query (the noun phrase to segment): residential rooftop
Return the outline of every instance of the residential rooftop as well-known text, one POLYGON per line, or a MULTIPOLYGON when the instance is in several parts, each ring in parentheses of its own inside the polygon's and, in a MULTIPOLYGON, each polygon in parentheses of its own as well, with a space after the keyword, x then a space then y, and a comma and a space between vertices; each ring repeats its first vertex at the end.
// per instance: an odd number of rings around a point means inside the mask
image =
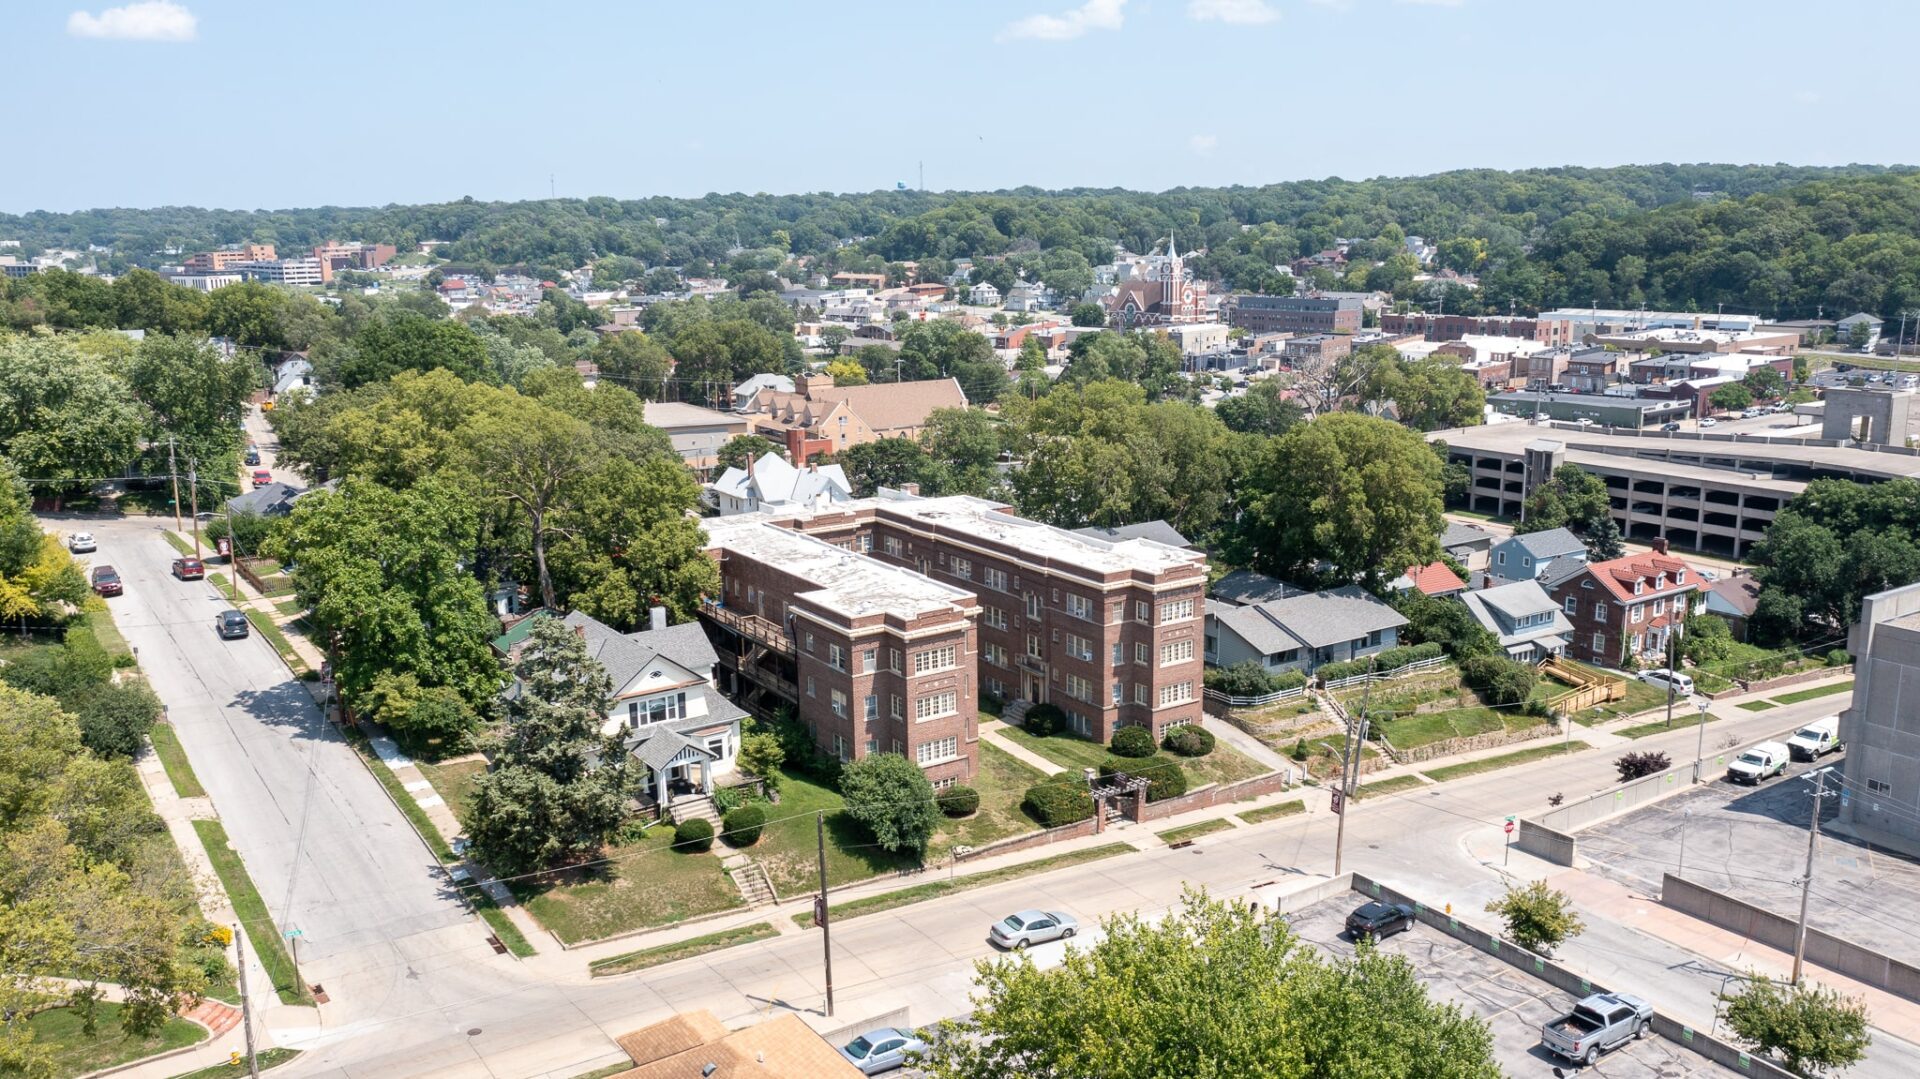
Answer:
POLYGON ((851 619, 879 614, 908 619, 947 608, 957 611, 974 607, 973 593, 849 550, 774 522, 793 519, 793 513, 755 513, 704 520, 709 549, 739 554, 812 582, 814 589, 797 593, 796 599, 851 619))
POLYGON ((1098 573, 1139 572, 1155 574, 1186 566, 1205 566, 1205 555, 1145 538, 1111 540, 1089 536, 1013 515, 1004 504, 972 496, 963 495, 923 498, 890 492, 877 499, 856 501, 840 508, 860 508, 870 504, 889 517, 909 517, 928 527, 952 531, 1007 545, 1033 557, 1098 573))

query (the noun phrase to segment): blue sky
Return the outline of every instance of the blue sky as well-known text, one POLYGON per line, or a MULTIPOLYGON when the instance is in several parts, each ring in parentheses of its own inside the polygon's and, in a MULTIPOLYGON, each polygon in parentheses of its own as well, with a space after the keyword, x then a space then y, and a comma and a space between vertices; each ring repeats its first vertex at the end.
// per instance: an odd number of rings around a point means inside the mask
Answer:
POLYGON ((1920 32, 1920 4, 1899 0, 1265 0, 1030 0, 646 3, 209 0, 11 0, 0 7, 0 42, 7 42, 11 165, 0 184, 0 211, 181 204, 250 208, 545 197, 550 179, 561 196, 865 190, 915 182, 918 161, 934 189, 1093 185, 1146 188, 1429 173, 1454 168, 1687 161, 1914 163, 1920 85, 1888 47, 1920 32))

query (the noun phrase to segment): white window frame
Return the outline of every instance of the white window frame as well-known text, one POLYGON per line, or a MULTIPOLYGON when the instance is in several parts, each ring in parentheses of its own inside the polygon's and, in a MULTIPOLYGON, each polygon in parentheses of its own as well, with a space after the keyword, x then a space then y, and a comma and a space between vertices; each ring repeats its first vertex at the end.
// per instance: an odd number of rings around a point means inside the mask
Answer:
POLYGON ((952 645, 942 645, 918 651, 912 654, 913 666, 913 674, 920 675, 952 669, 956 664, 956 648, 952 645))
POLYGON ((1161 653, 1159 666, 1164 667, 1190 662, 1193 658, 1194 644, 1191 638, 1164 642, 1161 646, 1161 653))
POLYGON ((956 691, 948 690, 917 697, 914 702, 915 722, 924 722, 956 714, 958 710, 958 696, 956 691))

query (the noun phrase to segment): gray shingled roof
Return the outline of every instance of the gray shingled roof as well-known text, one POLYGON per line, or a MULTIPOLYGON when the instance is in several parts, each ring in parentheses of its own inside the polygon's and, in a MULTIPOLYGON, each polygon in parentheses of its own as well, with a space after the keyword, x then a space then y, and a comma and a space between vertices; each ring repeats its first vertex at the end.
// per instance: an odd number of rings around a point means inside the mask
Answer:
POLYGON ((706 749, 678 732, 664 725, 654 726, 637 731, 637 740, 628 743, 628 753, 656 773, 663 770, 684 750, 692 748, 706 759, 713 759, 706 749))
POLYGON ((1440 546, 1445 550, 1453 550, 1457 548, 1485 544, 1489 545, 1497 538, 1493 533, 1472 525, 1455 522, 1449 522, 1440 537, 1440 546))
POLYGON ((277 481, 257 487, 224 503, 229 512, 235 514, 250 514, 262 516, 277 516, 290 513, 294 503, 305 491, 282 482, 277 481))
POLYGON ((1551 637, 1565 637, 1573 632, 1574 628, 1561 609, 1537 581, 1526 580, 1464 594, 1461 599, 1478 622, 1497 637, 1503 648, 1526 642, 1542 642, 1551 637), (1509 630, 1522 616, 1552 614, 1551 620, 1537 625, 1509 630))
POLYGON ((1271 655, 1303 647, 1303 643, 1266 616, 1256 607, 1225 606, 1214 608, 1209 612, 1218 627, 1223 627, 1240 638, 1251 648, 1263 655, 1271 655))
POLYGON ((1240 569, 1228 573, 1211 587, 1210 597, 1230 604, 1249 605, 1304 594, 1304 590, 1287 583, 1250 570, 1240 569))
POLYGON ((719 659, 700 624, 694 622, 626 635, 578 611, 567 614, 563 622, 568 628, 580 630, 589 654, 605 667, 616 691, 633 681, 658 656, 698 673, 706 673, 719 659))
POLYGON ((1346 585, 1327 591, 1304 594, 1260 604, 1260 609, 1309 646, 1319 648, 1354 640, 1374 632, 1408 625, 1408 620, 1392 607, 1356 585, 1346 585))
POLYGON ((1183 548, 1190 546, 1190 541, 1164 520, 1155 520, 1114 528, 1088 527, 1072 530, 1077 534, 1103 540, 1116 541, 1131 539, 1143 539, 1183 548))
POLYGON ((1586 546, 1575 534, 1565 527, 1551 529, 1512 537, 1537 560, 1557 558, 1571 554, 1586 554, 1586 546))

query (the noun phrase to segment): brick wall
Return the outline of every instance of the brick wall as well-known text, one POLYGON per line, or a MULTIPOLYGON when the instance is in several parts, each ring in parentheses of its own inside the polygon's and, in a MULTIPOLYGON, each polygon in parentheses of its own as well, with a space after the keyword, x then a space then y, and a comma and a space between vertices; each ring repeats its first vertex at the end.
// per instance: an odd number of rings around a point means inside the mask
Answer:
POLYGON ((959 859, 968 861, 1031 849, 1053 843, 1097 834, 1102 830, 1094 817, 1086 820, 1055 828, 1018 836, 973 849, 959 859))
POLYGON ((1226 785, 1212 785, 1183 795, 1146 804, 1141 820, 1155 820, 1193 810, 1209 808, 1220 804, 1252 799, 1289 789, 1288 777, 1284 773, 1274 772, 1226 785))

